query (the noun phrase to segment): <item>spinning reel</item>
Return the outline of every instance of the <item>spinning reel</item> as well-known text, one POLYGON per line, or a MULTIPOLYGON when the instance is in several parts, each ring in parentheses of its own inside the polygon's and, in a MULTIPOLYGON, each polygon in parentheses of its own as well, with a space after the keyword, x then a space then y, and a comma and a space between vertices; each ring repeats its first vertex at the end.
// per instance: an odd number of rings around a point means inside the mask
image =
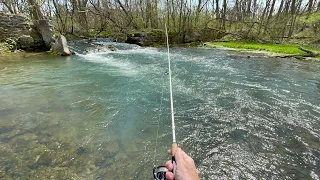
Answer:
POLYGON ((167 180, 165 176, 165 174, 169 171, 166 167, 162 165, 162 166, 155 167, 153 168, 153 172, 154 180, 167 180))
MULTIPOLYGON (((168 172, 170 171, 165 167, 167 166, 161 165, 157 167, 155 166, 154 165, 153 172, 154 180, 167 180, 165 174, 166 176, 167 171, 168 172)), ((173 174, 175 174, 176 170, 176 162, 174 157, 172 157, 173 169, 173 174)))

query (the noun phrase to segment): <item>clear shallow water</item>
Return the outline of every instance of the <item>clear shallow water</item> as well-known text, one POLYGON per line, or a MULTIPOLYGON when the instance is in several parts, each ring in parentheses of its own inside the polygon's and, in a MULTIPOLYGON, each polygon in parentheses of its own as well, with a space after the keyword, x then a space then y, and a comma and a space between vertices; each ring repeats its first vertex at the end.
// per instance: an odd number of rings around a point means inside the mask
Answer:
MULTIPOLYGON (((116 52, 98 52, 62 58, 42 56, 19 60, 0 59, 0 178, 9 179, 151 179, 157 123, 160 114, 160 129, 157 149, 156 164, 164 164, 168 158, 166 151, 171 145, 171 129, 168 85, 166 53, 164 49, 146 48, 122 44, 114 44, 120 50, 116 52), (163 87, 163 105, 160 112, 160 102, 163 87)), ((172 50, 174 102, 176 114, 177 138, 179 145, 194 158, 202 179, 319 179, 320 165, 320 64, 292 60, 253 58, 249 59, 222 51, 192 48, 188 49, 177 48, 172 50)))

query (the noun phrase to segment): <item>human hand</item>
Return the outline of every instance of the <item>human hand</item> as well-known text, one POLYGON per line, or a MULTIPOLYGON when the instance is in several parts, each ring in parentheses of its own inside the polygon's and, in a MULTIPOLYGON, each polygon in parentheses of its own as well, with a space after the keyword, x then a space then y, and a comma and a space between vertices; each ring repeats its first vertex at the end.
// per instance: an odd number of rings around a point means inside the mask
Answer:
MULTIPOLYGON (((194 162, 194 160, 189 156, 180 148, 179 147, 176 151, 175 156, 176 166, 176 173, 175 175, 172 173, 173 167, 172 161, 171 160, 166 163, 166 166, 169 171, 172 171, 166 173, 166 178, 169 180, 199 180, 198 173, 197 175, 196 168, 194 162)), ((168 154, 171 155, 173 155, 172 154, 171 150, 168 150, 168 154)))

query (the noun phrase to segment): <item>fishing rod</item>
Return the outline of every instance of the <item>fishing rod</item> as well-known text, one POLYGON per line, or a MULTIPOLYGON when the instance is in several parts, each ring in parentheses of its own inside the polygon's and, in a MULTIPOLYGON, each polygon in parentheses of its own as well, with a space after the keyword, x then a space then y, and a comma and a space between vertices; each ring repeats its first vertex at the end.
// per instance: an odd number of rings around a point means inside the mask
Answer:
MULTIPOLYGON (((175 175, 176 167, 175 154, 178 147, 176 140, 175 131, 175 122, 174 115, 173 98, 172 87, 171 68, 171 62, 170 55, 169 42, 168 33, 166 23, 165 26, 166 41, 167 49, 168 67, 169 77, 169 81, 170 101, 171 112, 172 132, 172 142, 171 151, 173 167, 173 172, 175 175)), ((154 180, 166 180, 165 175, 169 170, 164 166, 160 166, 156 167, 154 164, 153 172, 154 180)), ((159 130, 159 120, 158 122, 158 128, 159 130)), ((158 137, 158 131, 157 132, 157 139, 158 137)), ((156 152, 156 147, 155 148, 155 154, 156 152)), ((156 142, 156 146, 157 146, 157 140, 156 142)), ((162 100, 161 103, 162 105, 162 100)), ((161 106, 160 109, 161 111, 161 106)))

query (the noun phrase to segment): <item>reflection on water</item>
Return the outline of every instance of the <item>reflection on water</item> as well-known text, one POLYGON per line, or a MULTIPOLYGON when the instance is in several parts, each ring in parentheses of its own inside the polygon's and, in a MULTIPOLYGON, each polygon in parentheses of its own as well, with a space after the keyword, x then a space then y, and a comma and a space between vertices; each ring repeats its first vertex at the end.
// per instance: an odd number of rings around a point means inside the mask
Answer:
MULTIPOLYGON (((156 163, 162 165, 168 158, 165 151, 170 147, 171 136, 168 85, 165 73, 167 66, 165 49, 145 48, 119 44, 115 44, 120 50, 116 52, 93 53, 65 58, 60 57, 36 56, 21 60, 0 59, 0 179, 150 179, 152 170, 157 120, 161 112, 161 118, 156 163), (162 108, 160 112, 161 89, 163 80, 165 89, 162 108)), ((320 137, 320 117, 319 64, 299 61, 229 56, 227 52, 201 49, 173 49, 172 55, 174 96, 175 100, 177 135, 180 146, 194 158, 202 179, 263 179, 319 179, 320 137)))

